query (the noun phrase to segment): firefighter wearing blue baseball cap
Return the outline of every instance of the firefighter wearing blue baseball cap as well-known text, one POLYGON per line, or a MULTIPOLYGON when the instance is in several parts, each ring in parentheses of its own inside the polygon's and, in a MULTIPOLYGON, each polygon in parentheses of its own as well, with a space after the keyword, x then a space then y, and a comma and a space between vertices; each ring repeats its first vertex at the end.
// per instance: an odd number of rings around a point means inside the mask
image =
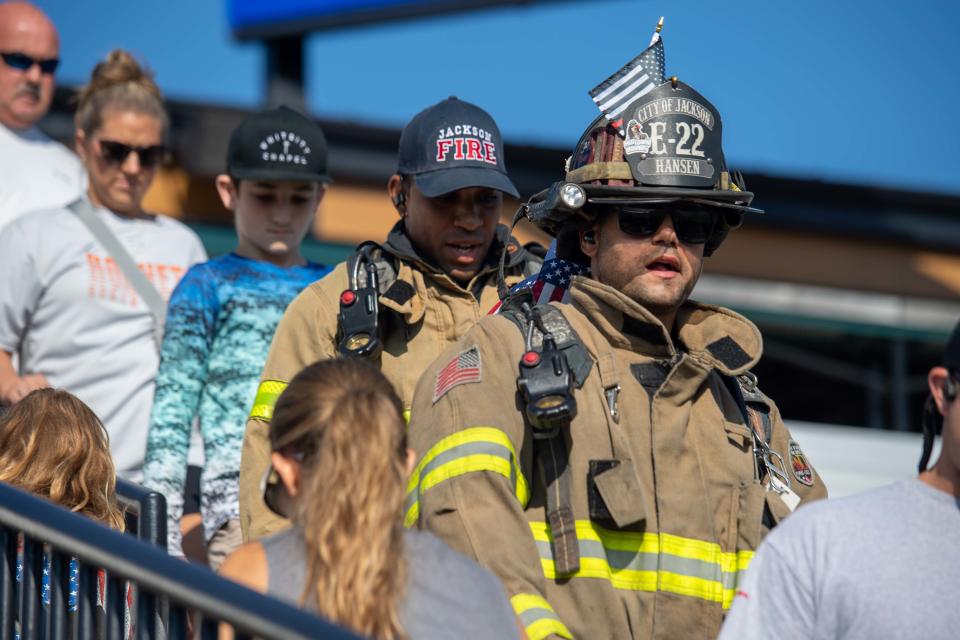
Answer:
POLYGON ((366 358, 378 364, 408 409, 421 372, 448 344, 452 344, 498 301, 496 284, 499 255, 507 251, 507 282, 516 283, 539 270, 541 259, 520 245, 500 222, 503 193, 516 198, 519 194, 507 175, 502 135, 492 117, 476 105, 451 97, 420 112, 404 127, 400 138, 397 171, 388 179, 388 194, 400 218, 383 242, 362 242, 356 253, 292 302, 278 326, 245 433, 241 472, 241 521, 246 539, 257 538, 288 524, 278 513, 284 501, 270 471, 269 423, 274 403, 287 382, 305 366, 318 360, 340 356, 366 358))

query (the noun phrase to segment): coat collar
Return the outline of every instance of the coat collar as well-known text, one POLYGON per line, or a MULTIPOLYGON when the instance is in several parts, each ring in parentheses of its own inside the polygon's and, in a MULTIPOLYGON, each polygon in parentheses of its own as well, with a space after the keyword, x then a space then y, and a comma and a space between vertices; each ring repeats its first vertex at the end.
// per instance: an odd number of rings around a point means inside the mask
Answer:
POLYGON ((739 314, 724 308, 688 300, 682 305, 677 314, 677 342, 657 318, 642 306, 615 289, 591 279, 579 276, 572 279, 569 302, 588 318, 613 346, 657 358, 675 358, 680 350, 727 375, 740 375, 756 365, 762 353, 762 337, 755 325, 739 314))
POLYGON ((452 288, 474 292, 480 282, 485 282, 490 274, 498 270, 500 257, 505 245, 508 253, 506 265, 508 269, 521 265, 528 259, 529 255, 526 249, 512 236, 508 227, 498 223, 493 241, 482 266, 466 288, 451 278, 439 268, 420 254, 405 231, 402 221, 398 221, 390 231, 385 242, 381 245, 384 251, 400 259, 414 264, 417 269, 434 280, 441 282, 452 288))

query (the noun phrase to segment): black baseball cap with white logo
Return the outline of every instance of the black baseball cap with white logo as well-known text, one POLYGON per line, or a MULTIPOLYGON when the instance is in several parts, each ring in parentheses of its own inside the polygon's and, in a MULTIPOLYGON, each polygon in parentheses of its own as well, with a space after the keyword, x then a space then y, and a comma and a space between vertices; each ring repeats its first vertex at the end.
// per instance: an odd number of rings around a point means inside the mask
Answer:
POLYGON ((488 187, 518 198, 518 192, 507 175, 504 157, 502 136, 492 117, 479 107, 454 97, 450 97, 418 113, 402 130, 399 146, 398 173, 415 177, 417 186, 425 196, 434 197, 467 187, 488 187))
POLYGON ((232 133, 227 152, 227 174, 238 180, 281 180, 319 182, 331 182, 327 170, 327 143, 322 129, 309 118, 286 106, 276 108, 248 116, 232 133))

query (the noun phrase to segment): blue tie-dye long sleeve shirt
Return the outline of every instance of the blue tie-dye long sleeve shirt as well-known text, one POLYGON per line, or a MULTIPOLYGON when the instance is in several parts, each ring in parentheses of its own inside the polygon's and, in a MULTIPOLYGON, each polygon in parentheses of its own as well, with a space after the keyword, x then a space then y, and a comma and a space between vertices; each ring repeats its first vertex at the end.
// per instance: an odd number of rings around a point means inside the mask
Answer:
POLYGON ((329 268, 314 264, 284 268, 231 253, 192 267, 181 280, 170 300, 149 431, 144 469, 144 485, 165 495, 167 501, 169 553, 182 556, 179 522, 181 516, 191 428, 194 420, 198 419, 203 440, 205 460, 201 484, 201 510, 206 541, 228 520, 239 517, 239 468, 246 421, 274 333, 286 307, 303 288, 326 274, 329 268))

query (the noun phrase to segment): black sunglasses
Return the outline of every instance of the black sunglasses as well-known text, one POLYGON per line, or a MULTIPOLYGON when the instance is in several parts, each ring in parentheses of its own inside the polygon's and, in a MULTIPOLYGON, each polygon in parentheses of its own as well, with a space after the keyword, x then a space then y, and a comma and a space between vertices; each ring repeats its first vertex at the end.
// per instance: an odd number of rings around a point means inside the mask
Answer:
POLYGON ((110 165, 122 165, 131 153, 136 153, 142 168, 149 169, 153 168, 164 160, 167 150, 163 145, 153 145, 145 147, 137 147, 114 141, 100 139, 99 144, 102 158, 110 165))
POLYGON ((719 221, 719 214, 714 208, 678 205, 671 204, 666 206, 641 206, 623 205, 615 207, 619 226, 623 233, 636 237, 648 237, 656 233, 667 216, 670 216, 677 236, 680 241, 687 244, 704 244, 711 236, 719 221))
POLYGON ((36 59, 19 52, 12 52, 10 53, 0 53, 0 56, 8 66, 21 71, 27 71, 35 65, 39 65, 41 71, 45 74, 53 74, 56 70, 59 64, 59 58, 42 59, 36 59))

